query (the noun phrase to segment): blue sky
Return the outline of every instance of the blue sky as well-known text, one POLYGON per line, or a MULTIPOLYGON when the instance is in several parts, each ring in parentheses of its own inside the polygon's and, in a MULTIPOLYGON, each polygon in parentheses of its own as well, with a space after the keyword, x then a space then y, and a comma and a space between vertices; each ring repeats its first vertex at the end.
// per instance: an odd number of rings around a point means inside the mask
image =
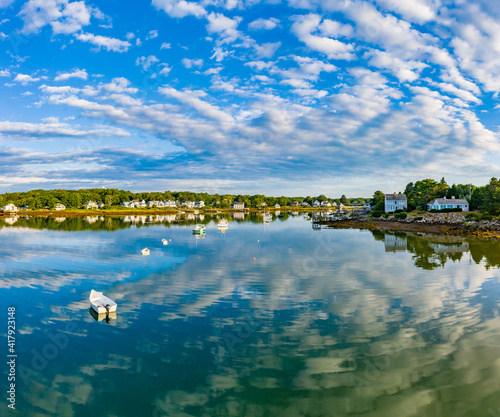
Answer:
POLYGON ((407 182, 428 177, 481 185, 499 173, 500 12, 493 1, 437 0, 204 0, 200 1, 168 0, 136 1, 0 0, 0 182, 4 191, 52 188, 117 187, 135 191, 180 190, 297 195, 368 196, 378 189, 388 192, 402 190, 407 182))

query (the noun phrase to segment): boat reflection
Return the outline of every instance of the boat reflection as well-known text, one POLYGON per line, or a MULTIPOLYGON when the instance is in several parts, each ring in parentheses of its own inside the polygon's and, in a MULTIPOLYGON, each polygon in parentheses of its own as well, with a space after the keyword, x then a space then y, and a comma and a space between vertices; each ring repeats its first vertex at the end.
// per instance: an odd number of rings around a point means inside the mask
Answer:
POLYGON ((112 319, 116 320, 117 316, 116 312, 105 313, 99 314, 94 310, 91 308, 89 308, 89 313, 97 322, 105 320, 107 324, 110 324, 111 320, 112 319))

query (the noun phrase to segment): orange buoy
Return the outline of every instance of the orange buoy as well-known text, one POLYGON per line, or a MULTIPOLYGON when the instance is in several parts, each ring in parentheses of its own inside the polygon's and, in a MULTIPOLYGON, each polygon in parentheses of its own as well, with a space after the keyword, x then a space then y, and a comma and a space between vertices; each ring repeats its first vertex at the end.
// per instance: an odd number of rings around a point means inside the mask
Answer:
POLYGON ((254 260, 257 258, 253 257, 253 261, 254 260))

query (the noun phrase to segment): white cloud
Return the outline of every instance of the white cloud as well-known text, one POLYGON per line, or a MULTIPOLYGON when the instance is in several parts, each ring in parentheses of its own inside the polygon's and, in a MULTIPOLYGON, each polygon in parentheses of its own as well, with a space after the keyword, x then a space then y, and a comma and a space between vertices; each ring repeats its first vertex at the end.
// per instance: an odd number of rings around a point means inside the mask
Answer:
POLYGON ((224 68, 219 66, 219 67, 210 68, 203 72, 204 75, 214 75, 219 73, 219 72, 224 68))
POLYGON ((137 36, 134 33, 130 32, 128 32, 125 37, 126 39, 130 41, 131 40, 135 38, 137 36))
POLYGON ((211 12, 207 17, 209 23, 207 25, 207 30, 210 34, 214 33, 218 33, 220 35, 222 43, 232 43, 241 36, 240 32, 236 29, 241 21, 241 17, 236 17, 232 19, 222 14, 211 12))
POLYGON ((160 50, 165 49, 171 49, 171 44, 169 43, 163 42, 160 47, 160 50))
POLYGON ((131 83, 128 79, 121 77, 113 78, 111 82, 106 84, 99 84, 99 88, 104 90, 108 92, 119 93, 136 93, 140 90, 134 87, 130 87, 131 83))
POLYGON ((165 65, 164 68, 161 69, 159 73, 166 76, 169 74, 172 69, 172 67, 167 67, 169 66, 165 65))
POLYGON ((376 2, 388 11, 393 11, 403 16, 407 20, 419 23, 424 23, 433 20, 436 16, 436 12, 432 6, 428 3, 434 3, 438 6, 437 2, 422 0, 408 0, 404 1, 384 0, 376 0, 376 2))
POLYGON ((15 0, 0 0, 0 9, 9 7, 14 1, 15 0))
POLYGON ((152 4, 156 9, 165 11, 169 16, 178 18, 182 18, 191 15, 197 17, 202 17, 206 15, 206 11, 199 3, 195 2, 190 2, 183 0, 152 0, 152 4))
POLYGON ((254 47, 257 57, 260 58, 272 58, 281 45, 281 42, 276 42, 274 43, 265 43, 261 45, 255 44, 254 43, 254 47))
POLYGON ((39 81, 42 78, 40 77, 33 77, 29 75, 25 74, 18 73, 14 79, 13 81, 16 82, 23 84, 21 85, 26 85, 30 83, 39 81))
POLYGON ((0 40, 4 40, 8 38, 8 35, 4 34, 6 33, 0 32, 0 40))
POLYGON ((158 37, 159 36, 158 34, 158 30, 153 30, 149 31, 147 36, 146 39, 147 40, 153 39, 158 37))
POLYGON ((248 24, 248 28, 251 30, 271 30, 277 27, 279 23, 278 19, 274 18, 266 19, 260 18, 248 24))
POLYGON ((202 67, 204 63, 203 59, 193 59, 183 58, 182 61, 181 61, 185 68, 189 69, 193 67, 197 67, 201 68, 202 67))
POLYGON ((106 127, 97 129, 84 130, 73 128, 68 124, 59 122, 58 118, 54 117, 50 117, 42 120, 46 123, 30 123, 20 122, 0 121, 0 133, 4 136, 20 136, 26 138, 51 137, 82 137, 98 135, 113 136, 118 136, 125 137, 131 135, 122 129, 106 127))
POLYGON ((315 14, 309 14, 311 15, 297 16, 292 26, 291 31, 296 35, 298 39, 306 44, 311 49, 322 53, 326 55, 331 59, 351 60, 355 58, 354 51, 354 46, 329 37, 312 34, 320 29, 321 17, 315 14))
POLYGON ((188 105, 197 111, 202 115, 219 121, 225 123, 233 122, 233 117, 219 108, 201 99, 198 97, 207 95, 204 92, 187 90, 181 91, 168 87, 164 87, 159 89, 159 92, 167 96, 172 97, 183 103, 188 105))
POLYGON ((8 70, 0 70, 0 77, 10 77, 11 74, 10 73, 8 70))
POLYGON ((55 34, 67 34, 74 33, 82 29, 82 27, 89 25, 92 10, 85 5, 84 1, 67 2, 69 0, 30 0, 23 5, 19 15, 23 18, 24 24, 22 31, 25 34, 38 33, 44 26, 51 25, 52 29, 55 34))
POLYGON ((81 41, 90 43, 96 46, 98 51, 99 49, 104 48, 109 51, 120 52, 126 52, 131 45, 128 41, 124 41, 114 38, 97 35, 98 36, 88 33, 76 34, 76 38, 81 41))
POLYGON ((82 69, 75 69, 73 72, 61 73, 54 78, 54 81, 63 81, 67 80, 71 78, 78 78, 83 80, 87 80, 88 76, 88 75, 85 69, 81 70, 82 69))
POLYGON ((373 57, 367 62, 371 65, 379 68, 388 70, 402 82, 412 82, 419 78, 421 71, 429 65, 419 61, 409 60, 404 61, 398 58, 393 56, 389 53, 377 50, 372 50, 367 55, 367 57, 373 57))
POLYGON ((143 56, 137 58, 135 62, 135 65, 140 66, 142 66, 143 70, 147 72, 148 68, 155 64, 159 62, 159 60, 156 56, 152 55, 151 55, 147 57, 143 56))

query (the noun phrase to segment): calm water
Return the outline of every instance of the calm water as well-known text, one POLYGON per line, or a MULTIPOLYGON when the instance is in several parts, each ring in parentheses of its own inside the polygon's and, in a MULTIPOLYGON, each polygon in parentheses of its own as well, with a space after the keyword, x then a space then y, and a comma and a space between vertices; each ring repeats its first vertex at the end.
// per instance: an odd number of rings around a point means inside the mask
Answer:
MULTIPOLYGON (((259 216, 249 221, 230 221, 228 233, 220 233, 208 216, 202 222, 207 224, 206 239, 197 239, 191 233, 194 222, 180 224, 152 223, 155 219, 95 219, 19 219, 11 225, 1 221, 0 298, 6 318, 8 305, 16 306, 17 334, 17 412, 8 411, 5 398, 1 403, 2 416, 153 417, 176 416, 272 416, 495 417, 500 416, 500 285, 499 280, 500 242, 388 234, 354 230, 312 230, 311 223, 301 217, 278 219, 265 226, 259 216), (89 313, 88 294, 94 287, 118 302, 117 319, 97 322, 89 313), (152 249, 149 257, 139 255, 143 247, 152 249), (161 244, 161 238, 171 239, 167 247, 161 244)), ((1 328, 6 353, 6 323, 1 328)), ((2 387, 7 387, 5 364, 2 387)))

